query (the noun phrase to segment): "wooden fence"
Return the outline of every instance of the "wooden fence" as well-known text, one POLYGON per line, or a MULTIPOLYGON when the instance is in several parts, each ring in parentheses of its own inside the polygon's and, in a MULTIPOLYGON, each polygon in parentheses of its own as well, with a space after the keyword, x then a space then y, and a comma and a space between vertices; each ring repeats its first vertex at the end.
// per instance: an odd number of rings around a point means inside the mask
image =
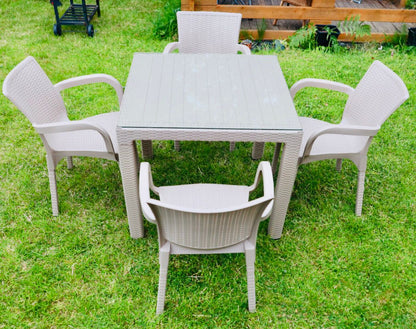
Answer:
MULTIPOLYGON (((399 9, 371 8, 345 8, 335 7, 335 0, 313 0, 311 7, 305 7, 266 5, 228 5, 218 4, 216 0, 181 0, 181 10, 198 11, 236 12, 242 14, 243 18, 260 19, 269 19, 296 20, 309 20, 314 23, 319 24, 327 24, 333 21, 342 21, 347 18, 352 17, 359 16, 361 21, 374 22, 409 23, 416 23, 416 10, 403 9, 404 4, 404 0, 400 0, 398 4, 399 9)), ((266 39, 285 39, 296 31, 290 30, 277 30, 266 30, 264 37, 266 39)), ((386 33, 377 32, 356 41, 382 41, 392 33, 386 33)), ((338 40, 347 41, 351 41, 354 36, 341 34, 338 40)), ((247 30, 255 39, 257 36, 257 30, 247 30)))

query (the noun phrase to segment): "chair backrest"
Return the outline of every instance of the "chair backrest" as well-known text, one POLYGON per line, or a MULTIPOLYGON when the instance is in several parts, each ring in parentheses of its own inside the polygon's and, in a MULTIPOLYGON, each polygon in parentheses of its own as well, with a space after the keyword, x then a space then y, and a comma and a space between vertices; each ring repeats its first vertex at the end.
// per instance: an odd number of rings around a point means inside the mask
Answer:
POLYGON ((404 83, 399 76, 386 66, 379 61, 375 60, 348 99, 344 111, 342 121, 349 124, 371 126, 381 126, 384 122, 409 96, 408 91, 404 83))
POLYGON ((194 11, 177 11, 179 53, 237 53, 236 47, 238 43, 242 15, 238 13, 229 13, 194 11))
POLYGON ((48 77, 33 57, 29 56, 15 67, 7 76, 3 84, 3 94, 12 101, 21 112, 34 124, 41 124, 68 120, 66 109, 62 98, 59 92, 57 91, 48 77))
POLYGON ((170 206, 157 200, 151 199, 147 201, 155 216, 160 238, 164 239, 180 246, 197 249, 210 249, 225 248, 246 240, 254 234, 257 234, 258 224, 263 219, 262 214, 273 198, 262 197, 258 199, 248 202, 237 208, 224 210, 198 212, 187 210, 182 210, 176 207, 170 206))

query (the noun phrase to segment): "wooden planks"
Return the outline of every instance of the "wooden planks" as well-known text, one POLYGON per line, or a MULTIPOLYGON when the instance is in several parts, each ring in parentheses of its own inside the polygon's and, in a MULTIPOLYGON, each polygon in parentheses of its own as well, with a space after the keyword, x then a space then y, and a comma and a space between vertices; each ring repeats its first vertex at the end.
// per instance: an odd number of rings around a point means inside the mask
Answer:
MULTIPOLYGON (((252 6, 244 5, 232 5, 232 0, 219 0, 219 4, 214 0, 182 0, 182 10, 187 10, 191 4, 190 1, 194 1, 194 10, 218 11, 227 12, 238 12, 243 14, 243 20, 241 29, 246 31, 256 37, 258 28, 261 19, 266 18, 267 28, 264 39, 286 38, 300 28, 304 19, 308 19, 314 22, 321 22, 323 21, 335 23, 343 20, 347 17, 360 16, 360 19, 370 25, 372 30, 372 34, 371 38, 365 37, 362 41, 372 40, 377 41, 383 41, 387 35, 391 35, 401 30, 404 22, 409 27, 416 27, 416 10, 397 9, 402 5, 402 1, 397 0, 395 4, 389 0, 362 0, 362 4, 357 4, 350 0, 336 0, 335 5, 332 0, 314 0, 311 7, 280 6, 280 0, 252 0, 252 6), (277 25, 273 27, 272 22, 275 18, 279 19, 277 25), (333 7, 323 7, 332 4, 333 7)), ((350 41, 351 36, 341 35, 339 40, 350 41)))

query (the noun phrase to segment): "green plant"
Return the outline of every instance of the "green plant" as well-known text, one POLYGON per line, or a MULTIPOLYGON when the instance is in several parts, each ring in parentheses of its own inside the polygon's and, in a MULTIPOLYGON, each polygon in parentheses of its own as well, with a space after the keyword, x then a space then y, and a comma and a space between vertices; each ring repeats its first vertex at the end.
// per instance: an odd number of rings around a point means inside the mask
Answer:
POLYGON ((328 34, 327 38, 329 39, 329 46, 330 48, 339 46, 338 45, 338 41, 337 41, 339 33, 338 31, 334 31, 334 29, 328 26, 324 28, 326 30, 328 34))
POLYGON ((163 7, 159 10, 157 15, 153 22, 153 34, 156 38, 161 39, 173 38, 177 33, 177 25, 176 12, 180 10, 180 0, 168 0, 163 7))
POLYGON ((289 37, 288 42, 289 46, 291 47, 305 49, 312 49, 316 48, 316 42, 315 38, 316 30, 317 30, 316 26, 312 24, 309 24, 305 26, 296 31, 293 35, 289 37))
POLYGON ((358 15, 356 16, 346 17, 339 25, 338 27, 341 32, 353 36, 353 41, 354 41, 358 38, 360 38, 367 35, 371 35, 371 29, 370 25, 366 24, 363 23, 365 22, 360 21, 360 16, 358 15))
POLYGON ((327 50, 331 49, 338 46, 337 38, 338 38, 340 32, 339 32, 338 28, 332 25, 316 25, 317 29, 316 34, 316 41, 318 46, 322 46, 327 50))
POLYGON ((416 1, 414 0, 407 0, 405 4, 405 8, 408 9, 416 9, 416 1))
POLYGON ((244 39, 249 40, 253 40, 253 38, 251 34, 246 30, 241 30, 240 33, 241 39, 246 40, 244 39))
POLYGON ((400 30, 395 32, 392 37, 390 36, 386 37, 386 45, 392 46, 395 47, 403 48, 407 46, 408 28, 406 24, 403 24, 400 30))
POLYGON ((260 24, 257 24, 257 26, 258 40, 261 41, 265 38, 264 37, 267 26, 266 20, 263 17, 260 24))

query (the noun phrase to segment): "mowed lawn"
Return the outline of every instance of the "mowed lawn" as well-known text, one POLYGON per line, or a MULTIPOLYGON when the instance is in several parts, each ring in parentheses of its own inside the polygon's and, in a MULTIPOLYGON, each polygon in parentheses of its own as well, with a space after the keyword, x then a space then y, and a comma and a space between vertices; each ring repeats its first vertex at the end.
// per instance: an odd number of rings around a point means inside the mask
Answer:
MULTIPOLYGON (((267 220, 261 224, 258 237, 256 267, 257 313, 248 313, 247 306, 245 259, 242 255, 172 256, 168 274, 165 313, 155 316, 158 278, 157 227, 145 221, 145 238, 134 240, 130 238, 119 169, 116 162, 90 158, 76 158, 71 171, 62 160, 57 170, 60 216, 52 217, 45 153, 40 139, 29 122, 7 98, 0 97, 0 328, 416 328, 416 208, 416 137, 416 50, 411 48, 385 47, 379 50, 379 44, 368 44, 363 49, 331 51, 289 49, 279 52, 267 51, 277 56, 289 86, 299 79, 309 77, 334 80, 355 86, 374 60, 380 60, 395 71, 408 86, 410 97, 385 123, 370 146, 362 217, 354 216, 357 169, 350 161, 345 161, 341 172, 335 171, 335 161, 325 161, 304 165, 299 168, 281 240, 273 240, 267 236, 267 220)), ((161 52, 169 40, 156 40, 152 34, 152 23, 164 5, 164 1, 102 0, 102 17, 94 17, 95 36, 91 38, 81 29, 64 27, 62 37, 54 36, 52 28, 55 21, 52 4, 46 0, 0 0, 0 85, 11 69, 28 55, 33 55, 54 83, 70 77, 94 73, 109 73, 125 85, 133 52, 161 52)), ((183 142, 181 152, 174 151, 172 141, 153 141, 155 156, 151 163, 156 185, 167 185, 201 182, 239 184, 251 184, 259 161, 250 159, 251 143, 238 143, 235 152, 228 152, 228 143, 183 142)), ((105 85, 76 87, 63 93, 69 117, 75 119, 118 109, 116 94, 105 85)), ((294 102, 299 114, 339 123, 346 97, 335 92, 309 89, 298 94, 294 102)), ((274 145, 267 144, 263 160, 271 161, 274 145)), ((61 0, 65 8, 70 1, 61 0)))

